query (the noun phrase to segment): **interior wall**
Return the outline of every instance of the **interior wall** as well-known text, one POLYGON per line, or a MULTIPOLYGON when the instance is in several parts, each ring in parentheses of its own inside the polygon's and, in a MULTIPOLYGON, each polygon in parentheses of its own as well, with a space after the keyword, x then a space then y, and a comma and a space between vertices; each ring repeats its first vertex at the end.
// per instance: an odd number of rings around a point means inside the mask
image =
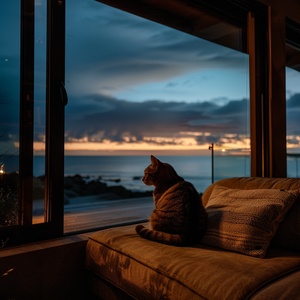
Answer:
POLYGON ((86 275, 84 267, 85 255, 86 239, 78 236, 74 236, 52 241, 45 242, 4 250, 0 254, 0 299, 52 299, 89 299, 86 286, 86 275))
POLYGON ((277 10, 282 14, 286 16, 288 16, 298 22, 300 22, 300 4, 299 0, 283 0, 285 1, 279 0, 259 0, 259 2, 263 3, 277 10))

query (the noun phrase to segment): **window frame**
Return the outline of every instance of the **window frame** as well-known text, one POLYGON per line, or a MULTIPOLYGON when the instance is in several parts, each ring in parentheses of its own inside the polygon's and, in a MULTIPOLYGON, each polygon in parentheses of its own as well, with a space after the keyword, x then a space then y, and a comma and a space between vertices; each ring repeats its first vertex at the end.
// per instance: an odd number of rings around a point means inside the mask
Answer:
POLYGON ((64 184, 64 107, 68 101, 64 87, 65 43, 65 1, 47 1, 47 47, 46 86, 46 154, 45 177, 45 204, 44 223, 32 224, 33 184, 33 142, 34 120, 34 28, 35 16, 34 12, 35 0, 21 0, 21 19, 20 80, 20 144, 19 167, 19 225, 0 228, 1 241, 5 241, 5 246, 9 246, 62 236, 63 232, 64 184))
POLYGON ((19 212, 19 225, 28 226, 32 224, 32 211, 33 179, 33 127, 34 119, 33 115, 34 107, 34 28, 34 1, 21 1, 21 28, 20 32, 21 36, 20 61, 20 142, 19 171, 19 205, 21 208, 19 212))

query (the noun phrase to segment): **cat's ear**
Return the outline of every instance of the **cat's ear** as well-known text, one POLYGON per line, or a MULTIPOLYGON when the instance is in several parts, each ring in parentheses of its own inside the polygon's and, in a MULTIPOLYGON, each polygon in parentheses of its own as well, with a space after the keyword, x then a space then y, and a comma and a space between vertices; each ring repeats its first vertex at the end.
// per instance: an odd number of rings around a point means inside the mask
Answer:
POLYGON ((160 162, 155 156, 152 155, 150 156, 152 165, 157 166, 158 166, 160 162))

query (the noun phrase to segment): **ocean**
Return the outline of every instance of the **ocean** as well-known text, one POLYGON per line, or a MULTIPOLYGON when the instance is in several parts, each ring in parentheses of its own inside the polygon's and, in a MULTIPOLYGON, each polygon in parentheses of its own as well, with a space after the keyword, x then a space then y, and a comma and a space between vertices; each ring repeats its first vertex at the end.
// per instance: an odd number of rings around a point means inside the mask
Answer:
MULTIPOLYGON (((149 156, 65 156, 65 176, 78 174, 85 177, 89 180, 101 177, 101 180, 108 185, 121 185, 133 191, 145 191, 153 188, 144 185, 141 179, 145 168, 150 164, 150 160, 149 156)), ((166 162, 172 165, 180 176, 194 185, 198 192, 203 192, 212 182, 222 178, 240 176, 250 176, 250 156, 236 156, 214 155, 214 170, 212 179, 212 167, 211 156, 157 156, 161 161, 166 162)), ((298 177, 298 158, 287 157, 287 177, 298 177)), ((44 175, 44 156, 34 156, 34 176, 39 176, 44 175)), ((13 172, 18 170, 18 157, 10 157, 4 161, 6 172, 13 172)))
MULTIPOLYGON (((151 190, 153 187, 146 186, 141 180, 145 168, 150 164, 150 160, 149 156, 65 156, 65 176, 70 175, 79 174, 83 176, 88 176, 92 179, 100 176, 103 182, 109 185, 121 185, 133 191, 142 191, 151 190)), ((180 176, 194 184, 194 185, 199 192, 204 190, 211 182, 211 158, 204 156, 160 156, 159 159, 172 165, 180 176)))
MULTIPOLYGON (((150 160, 149 156, 65 156, 65 176, 78 174, 85 177, 89 180, 99 178, 108 185, 121 185, 130 190, 135 191, 147 191, 154 188, 144 185, 141 179, 145 168, 150 164, 150 160)), ((194 185, 198 192, 203 192, 212 182, 212 171, 211 156, 157 156, 162 162, 166 162, 172 165, 180 176, 194 185)), ((249 157, 239 156, 240 157, 233 156, 229 157, 215 157, 214 166, 214 181, 225 177, 242 176, 249 176, 249 157)), ((43 171, 43 161, 41 157, 35 157, 34 164, 34 176, 42 175, 43 171)))

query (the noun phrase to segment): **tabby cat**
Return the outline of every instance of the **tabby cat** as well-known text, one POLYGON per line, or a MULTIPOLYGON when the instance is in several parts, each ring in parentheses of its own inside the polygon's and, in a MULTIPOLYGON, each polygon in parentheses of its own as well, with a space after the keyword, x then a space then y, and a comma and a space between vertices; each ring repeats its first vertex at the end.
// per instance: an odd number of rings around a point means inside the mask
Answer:
POLYGON ((143 182, 147 185, 151 185, 155 186, 153 194, 155 208, 150 217, 150 224, 153 229, 149 229, 142 225, 136 226, 136 232, 143 238, 166 244, 179 246, 192 244, 200 240, 204 232, 207 218, 206 212, 201 202, 200 196, 192 184, 186 181, 178 175, 171 165, 162 162, 151 154, 151 163, 144 171, 143 182))

